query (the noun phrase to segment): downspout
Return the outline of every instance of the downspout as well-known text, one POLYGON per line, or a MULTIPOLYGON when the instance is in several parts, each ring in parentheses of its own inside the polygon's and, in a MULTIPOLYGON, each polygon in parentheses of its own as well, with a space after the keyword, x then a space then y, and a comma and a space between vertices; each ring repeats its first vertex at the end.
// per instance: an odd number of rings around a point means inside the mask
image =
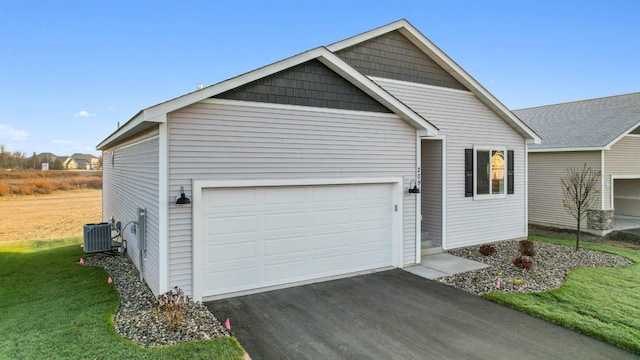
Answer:
MULTIPOLYGON (((421 261, 421 246, 422 242, 421 229, 422 215, 421 202, 421 198, 422 194, 418 193, 415 198, 416 200, 416 246, 415 263, 420 265, 421 261)), ((420 132, 416 130, 416 183, 418 188, 421 189, 421 185, 417 185, 421 183, 421 179, 418 179, 417 176, 421 176, 423 169, 421 169, 421 139, 420 132)))
MULTIPOLYGON (((605 150, 601 150, 600 168, 601 177, 600 175, 601 182, 600 187, 601 191, 600 202, 601 204, 600 209, 604 210, 605 208, 605 150)), ((613 194, 611 194, 610 208, 613 208, 613 204, 612 202, 613 198, 613 194)), ((614 184, 610 184, 611 188, 614 184)))
MULTIPOLYGON (((528 237, 528 144, 526 140, 524 142, 524 181, 524 197, 525 201, 524 202, 524 232, 528 237)), ((515 158, 514 163, 515 165, 515 158)), ((515 170, 514 175, 515 177, 515 170)), ((515 182, 514 185, 515 187, 515 182)))
POLYGON ((164 122, 159 124, 159 184, 158 192, 159 218, 159 263, 158 267, 159 271, 159 281, 158 285, 159 293, 166 293, 169 289, 169 240, 168 242, 170 204, 174 203, 169 195, 168 175, 169 171, 168 148, 168 128, 169 114, 164 122))
POLYGON ((446 135, 442 135, 441 139, 441 200, 442 204, 441 213, 441 246, 443 250, 447 249, 447 206, 447 141, 446 135))

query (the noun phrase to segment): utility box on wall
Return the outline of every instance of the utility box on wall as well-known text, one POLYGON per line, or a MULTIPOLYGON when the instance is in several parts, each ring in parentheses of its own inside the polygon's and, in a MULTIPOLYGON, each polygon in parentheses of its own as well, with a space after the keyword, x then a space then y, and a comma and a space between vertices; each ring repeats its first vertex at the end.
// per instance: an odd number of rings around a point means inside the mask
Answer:
POLYGON ((102 252, 111 250, 111 228, 109 222, 102 222, 104 223, 84 224, 84 252, 87 253, 102 252))

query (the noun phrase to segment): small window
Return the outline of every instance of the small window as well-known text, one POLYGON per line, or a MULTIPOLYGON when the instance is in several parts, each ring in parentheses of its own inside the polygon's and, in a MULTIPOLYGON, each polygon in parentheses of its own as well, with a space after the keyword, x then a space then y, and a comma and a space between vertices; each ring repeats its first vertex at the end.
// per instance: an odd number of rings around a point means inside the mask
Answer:
POLYGON ((466 172, 465 179, 466 185, 465 196, 472 196, 476 198, 501 197, 507 194, 513 194, 513 159, 508 158, 513 156, 513 150, 506 151, 506 149, 497 147, 478 147, 474 149, 466 149, 465 163, 466 172))

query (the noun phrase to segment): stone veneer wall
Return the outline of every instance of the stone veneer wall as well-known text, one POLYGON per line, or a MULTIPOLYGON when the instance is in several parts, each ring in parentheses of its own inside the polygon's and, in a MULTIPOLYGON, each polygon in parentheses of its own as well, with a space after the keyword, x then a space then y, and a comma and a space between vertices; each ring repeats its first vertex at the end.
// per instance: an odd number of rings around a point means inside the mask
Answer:
POLYGON ((587 210, 587 228, 597 230, 612 230, 614 223, 614 212, 613 208, 608 210, 587 210))

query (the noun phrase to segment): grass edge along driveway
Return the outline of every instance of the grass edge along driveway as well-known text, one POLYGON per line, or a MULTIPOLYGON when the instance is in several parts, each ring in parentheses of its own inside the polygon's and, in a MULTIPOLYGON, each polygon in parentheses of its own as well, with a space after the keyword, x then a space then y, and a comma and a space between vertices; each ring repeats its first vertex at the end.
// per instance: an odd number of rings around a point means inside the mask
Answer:
POLYGON ((144 348, 119 336, 114 330, 113 319, 118 308, 119 296, 114 286, 107 283, 108 274, 103 268, 79 265, 79 259, 86 256, 80 247, 81 238, 39 241, 16 241, 0 243, 0 335, 0 358, 5 359, 227 359, 242 359, 243 350, 234 337, 215 340, 200 341, 164 347, 144 348))
MULTIPOLYGON (((640 353, 640 251, 622 247, 594 243, 582 242, 581 248, 612 253, 631 259, 635 264, 617 268, 593 267, 579 268, 569 273, 563 286, 557 289, 539 293, 522 294, 493 292, 484 294, 484 297, 505 305, 580 332, 638 354, 640 353)), ((531 240, 575 247, 575 241, 542 236, 529 236, 531 240)))

